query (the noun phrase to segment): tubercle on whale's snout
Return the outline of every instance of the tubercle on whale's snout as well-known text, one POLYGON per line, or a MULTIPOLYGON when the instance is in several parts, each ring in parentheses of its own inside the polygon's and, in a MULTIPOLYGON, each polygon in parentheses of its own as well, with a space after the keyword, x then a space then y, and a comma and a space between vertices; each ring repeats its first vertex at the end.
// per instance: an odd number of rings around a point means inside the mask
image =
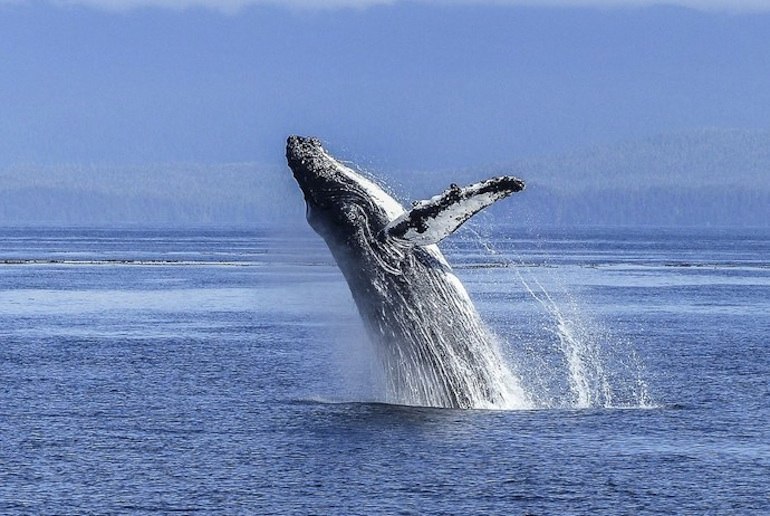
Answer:
POLYGON ((320 139, 313 137, 304 137, 296 135, 292 135, 287 138, 286 151, 286 159, 296 179, 301 182, 308 178, 308 174, 313 175, 310 169, 317 169, 319 162, 322 158, 324 152, 320 139))
POLYGON ((306 157, 315 153, 322 149, 321 141, 317 138, 313 137, 304 137, 297 135, 292 135, 287 138, 286 151, 286 156, 289 161, 301 159, 303 156, 306 157))

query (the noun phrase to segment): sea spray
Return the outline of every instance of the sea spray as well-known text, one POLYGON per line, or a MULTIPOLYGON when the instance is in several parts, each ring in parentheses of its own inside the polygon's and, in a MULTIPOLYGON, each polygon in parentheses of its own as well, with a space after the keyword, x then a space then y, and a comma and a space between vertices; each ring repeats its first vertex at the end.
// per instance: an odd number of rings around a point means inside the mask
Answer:
POLYGON ((532 327, 528 332, 514 331, 508 346, 509 356, 524 384, 530 399, 540 408, 570 407, 575 408, 649 407, 653 405, 644 376, 644 366, 631 342, 614 334, 603 324, 587 312, 585 303, 567 287, 557 268, 528 265, 520 256, 510 259, 502 254, 475 229, 468 232, 473 236, 470 243, 482 249, 485 255, 494 259, 496 268, 512 271, 516 279, 510 283, 512 288, 521 287, 530 300, 528 323, 532 327))

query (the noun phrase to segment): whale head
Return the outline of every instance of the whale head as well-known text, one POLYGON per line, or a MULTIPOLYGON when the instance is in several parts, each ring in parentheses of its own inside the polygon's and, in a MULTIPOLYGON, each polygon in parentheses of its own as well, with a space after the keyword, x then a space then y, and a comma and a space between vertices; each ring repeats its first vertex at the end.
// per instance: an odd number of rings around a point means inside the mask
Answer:
POLYGON ((323 147, 319 139, 297 136, 289 136, 287 143, 286 154, 288 163, 299 186, 303 193, 307 209, 306 213, 307 219, 312 228, 331 244, 350 246, 361 239, 369 240, 381 232, 390 222, 404 213, 403 207, 377 184, 333 158, 323 147))

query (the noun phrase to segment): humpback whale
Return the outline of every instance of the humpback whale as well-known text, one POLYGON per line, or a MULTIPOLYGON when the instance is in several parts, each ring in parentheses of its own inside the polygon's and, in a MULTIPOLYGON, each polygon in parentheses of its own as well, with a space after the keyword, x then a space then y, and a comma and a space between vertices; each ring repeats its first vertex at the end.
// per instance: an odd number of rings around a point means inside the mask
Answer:
POLYGON ((512 176, 496 177, 461 188, 454 184, 442 193, 406 209, 373 180, 335 159, 316 138, 289 136, 286 150, 288 164, 304 196, 308 223, 325 241, 346 280, 356 306, 385 371, 387 402, 410 405, 458 408, 509 408, 530 406, 527 398, 504 359, 496 338, 485 326, 464 287, 452 270, 437 245, 478 211, 524 188, 524 182, 512 176))

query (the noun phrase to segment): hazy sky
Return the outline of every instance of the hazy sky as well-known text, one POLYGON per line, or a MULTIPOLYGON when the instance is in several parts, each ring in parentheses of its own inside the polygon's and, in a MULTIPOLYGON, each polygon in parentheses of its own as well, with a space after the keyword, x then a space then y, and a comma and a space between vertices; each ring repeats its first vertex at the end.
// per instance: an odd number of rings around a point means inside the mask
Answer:
POLYGON ((534 8, 531 1, 356 1, 140 0, 0 1, 0 165, 24 163, 282 162, 285 137, 291 133, 318 135, 351 157, 381 168, 470 166, 668 132, 704 127, 770 129, 770 1, 682 0, 670 6, 651 6, 649 1, 553 0, 534 8))

